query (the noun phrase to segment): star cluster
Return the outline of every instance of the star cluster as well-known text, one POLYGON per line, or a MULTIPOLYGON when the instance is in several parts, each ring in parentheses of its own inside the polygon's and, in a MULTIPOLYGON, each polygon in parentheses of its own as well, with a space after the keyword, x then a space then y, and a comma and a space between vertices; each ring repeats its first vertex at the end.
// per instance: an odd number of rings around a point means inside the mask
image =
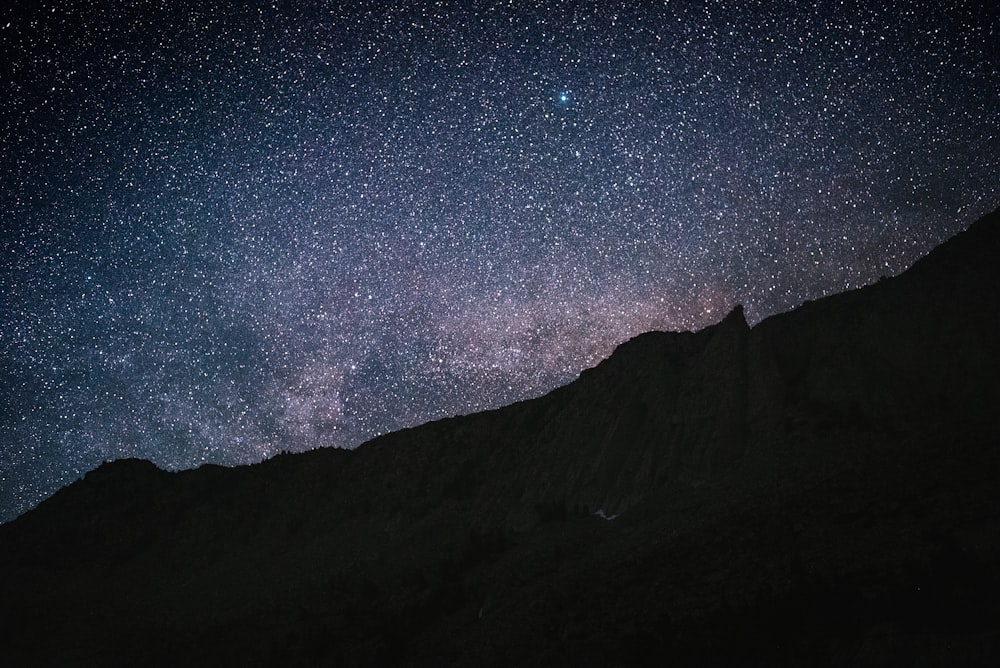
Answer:
POLYGON ((651 329, 689 330, 713 323, 740 302, 752 321, 899 271, 1000 201, 1000 18, 969 3, 739 2, 246 2, 227 6, 192 0, 109 2, 24 2, 0 14, 0 520, 10 519, 104 460, 137 455, 174 470, 210 462, 232 465, 322 446, 352 447, 381 432, 537 395, 570 380, 634 334, 651 329))

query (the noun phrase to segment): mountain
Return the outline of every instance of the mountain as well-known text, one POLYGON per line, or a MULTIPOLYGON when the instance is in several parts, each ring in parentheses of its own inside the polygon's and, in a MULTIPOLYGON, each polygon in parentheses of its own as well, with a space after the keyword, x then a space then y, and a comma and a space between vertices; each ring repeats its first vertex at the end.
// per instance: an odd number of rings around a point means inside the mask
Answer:
POLYGON ((259 465, 168 473, 138 459, 110 462, 0 529, 0 617, 9 665, 637 666, 642 665, 997 665, 1000 650, 1000 219, 1000 210, 975 223, 897 277, 805 305, 749 328, 739 307, 721 322, 696 333, 649 332, 621 345, 607 360, 545 396, 488 412, 442 420, 377 438, 354 451, 326 450, 277 457, 259 465))

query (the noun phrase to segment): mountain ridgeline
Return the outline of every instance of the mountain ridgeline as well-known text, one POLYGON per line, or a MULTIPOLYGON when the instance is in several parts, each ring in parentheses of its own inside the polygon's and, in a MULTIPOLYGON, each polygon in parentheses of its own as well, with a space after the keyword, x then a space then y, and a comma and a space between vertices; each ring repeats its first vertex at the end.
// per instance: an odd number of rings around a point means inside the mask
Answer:
POLYGON ((11 523, 0 526, 0 619, 12 665, 636 666, 641 665, 996 665, 1000 654, 1000 223, 1000 211, 975 223, 897 277, 810 303, 749 328, 739 307, 721 322, 696 333, 646 333, 621 345, 608 359, 546 396, 483 413, 443 420, 377 438, 354 451, 328 450, 281 456, 257 465, 167 473, 137 459, 107 463, 11 523))

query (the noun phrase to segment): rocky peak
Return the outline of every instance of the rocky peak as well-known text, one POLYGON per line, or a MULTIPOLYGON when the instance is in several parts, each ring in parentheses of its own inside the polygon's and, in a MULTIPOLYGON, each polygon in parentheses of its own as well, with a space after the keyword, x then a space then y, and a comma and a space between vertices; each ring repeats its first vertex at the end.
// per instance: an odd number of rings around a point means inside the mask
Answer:
POLYGON ((734 664, 758 651, 762 663, 863 663, 910 647, 912 656, 946 656, 944 663, 995 665, 1000 588, 996 582, 1000 412, 1000 211, 979 222, 897 278, 811 303, 749 328, 739 306, 716 325, 694 333, 646 333, 621 345, 609 359, 544 397, 489 412, 445 420, 381 437, 352 452, 315 451, 230 470, 212 467, 172 474, 135 460, 105 465, 16 521, 0 527, 0 612, 12 639, 4 649, 18 665, 240 663, 373 665, 470 665, 534 665, 600 665, 648 650, 655 659, 624 664, 734 664), (108 627, 118 629, 116 646, 108 646, 108 627))

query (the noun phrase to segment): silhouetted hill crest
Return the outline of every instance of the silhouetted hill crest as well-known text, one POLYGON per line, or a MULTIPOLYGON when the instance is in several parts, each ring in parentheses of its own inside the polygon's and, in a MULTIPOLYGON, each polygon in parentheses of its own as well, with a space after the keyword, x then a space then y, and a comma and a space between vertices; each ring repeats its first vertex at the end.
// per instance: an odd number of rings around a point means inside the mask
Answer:
POLYGON ((995 665, 1000 642, 999 519, 1000 437, 1000 212, 994 212, 917 262, 908 272, 855 291, 823 298, 749 328, 739 306, 718 324, 694 333, 649 332, 624 343, 606 360, 546 396, 487 412, 444 420, 380 437, 351 452, 330 450, 280 456, 258 465, 167 473, 134 459, 107 464, 0 530, 0 584, 7 594, 0 608, 15 639, 8 651, 19 663, 112 665, 183 663, 389 665, 636 665, 724 663, 881 663, 871 656, 943 657, 965 665, 995 665), (116 628, 115 647, 107 642, 107 628, 116 628))

